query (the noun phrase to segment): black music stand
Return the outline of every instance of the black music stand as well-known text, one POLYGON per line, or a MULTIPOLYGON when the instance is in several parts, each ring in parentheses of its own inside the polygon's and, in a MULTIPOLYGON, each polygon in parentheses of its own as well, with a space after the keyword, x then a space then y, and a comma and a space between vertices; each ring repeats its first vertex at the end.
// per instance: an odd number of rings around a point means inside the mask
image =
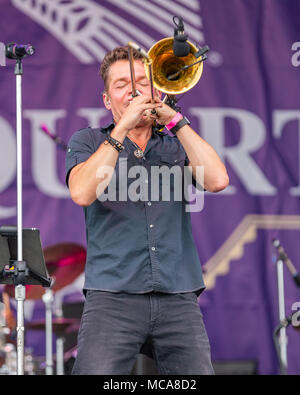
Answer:
POLYGON ((22 237, 23 251, 22 260, 18 260, 18 228, 14 226, 2 226, 0 229, 0 284, 11 284, 15 285, 15 298, 17 305, 17 373, 24 374, 24 304, 26 292, 25 285, 41 285, 45 287, 50 287, 52 282, 47 270, 42 249, 39 230, 35 228, 27 229, 22 229, 22 237))
POLYGON ((40 233, 38 229, 34 228, 23 229, 23 261, 17 261, 17 227, 13 226, 2 226, 0 229, 0 284, 27 285, 41 285, 45 287, 51 287, 51 278, 50 278, 46 267, 40 239, 40 233))

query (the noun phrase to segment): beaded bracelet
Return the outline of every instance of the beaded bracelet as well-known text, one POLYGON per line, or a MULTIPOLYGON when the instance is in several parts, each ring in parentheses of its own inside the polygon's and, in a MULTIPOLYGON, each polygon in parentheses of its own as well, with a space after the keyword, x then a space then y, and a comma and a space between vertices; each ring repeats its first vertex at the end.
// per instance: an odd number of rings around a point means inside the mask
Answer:
POLYGON ((103 143, 107 145, 109 143, 119 152, 120 152, 125 148, 120 142, 109 135, 107 135, 106 139, 107 143, 105 142, 103 143))

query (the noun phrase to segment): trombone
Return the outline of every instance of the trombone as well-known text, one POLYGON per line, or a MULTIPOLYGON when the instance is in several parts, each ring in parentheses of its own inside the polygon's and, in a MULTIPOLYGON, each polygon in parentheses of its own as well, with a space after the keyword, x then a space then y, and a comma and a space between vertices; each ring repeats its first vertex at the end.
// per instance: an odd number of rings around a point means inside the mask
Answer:
MULTIPOLYGON (((132 89, 132 96, 135 97, 135 96, 140 95, 140 93, 136 88, 135 75, 134 70, 133 49, 134 49, 142 54, 144 58, 144 65, 146 69, 146 75, 150 82, 151 96, 151 103, 155 102, 154 98, 155 92, 153 77, 152 64, 153 64, 152 60, 149 56, 146 51, 133 42, 129 42, 128 45, 130 68, 131 77, 132 89)), ((154 114, 156 114, 156 110, 150 111, 154 114)))
POLYGON ((208 45, 200 49, 188 40, 187 42, 190 47, 190 51, 188 55, 183 57, 178 57, 173 54, 173 47, 174 37, 169 37, 161 40, 154 44, 147 53, 146 51, 137 44, 131 41, 128 43, 129 59, 131 75, 132 89, 132 97, 139 94, 136 88, 134 71, 133 50, 140 52, 143 56, 146 75, 150 82, 151 92, 151 102, 154 104, 155 88, 166 94, 163 101, 175 109, 177 100, 175 96, 186 92, 196 85, 201 77, 203 70, 203 61, 207 59, 208 45))

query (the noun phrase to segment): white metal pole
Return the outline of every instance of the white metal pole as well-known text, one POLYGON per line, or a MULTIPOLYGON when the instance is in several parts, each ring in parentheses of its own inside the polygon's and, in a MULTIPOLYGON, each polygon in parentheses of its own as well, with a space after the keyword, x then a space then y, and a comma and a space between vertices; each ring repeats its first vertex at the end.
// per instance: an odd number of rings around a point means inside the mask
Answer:
POLYGON ((53 352, 52 329, 52 316, 53 296, 53 292, 51 288, 47 288, 42 298, 45 305, 46 315, 46 319, 45 317, 46 323, 46 375, 53 375, 53 352))
MULTIPOLYGON (((22 217, 22 65, 20 61, 17 61, 15 75, 16 73, 16 123, 17 145, 17 260, 21 263, 23 260, 23 238, 22 232, 23 228, 22 217)), ((17 375, 24 375, 24 310, 25 290, 25 286, 18 284, 15 288, 15 298, 17 302, 17 375)))
MULTIPOLYGON (((279 313, 280 322, 284 322, 286 318, 285 309, 284 283, 283 261, 278 259, 277 264, 277 268, 278 290, 279 313)), ((280 355, 282 366, 282 374, 285 374, 287 371, 287 342, 286 327, 282 327, 280 330, 279 339, 280 355)))
MULTIPOLYGON (((56 344, 56 374, 59 375, 64 375, 64 338, 61 333, 57 335, 56 344)), ((57 318, 63 318, 62 300, 62 296, 58 294, 56 294, 55 303, 55 314, 57 318)))

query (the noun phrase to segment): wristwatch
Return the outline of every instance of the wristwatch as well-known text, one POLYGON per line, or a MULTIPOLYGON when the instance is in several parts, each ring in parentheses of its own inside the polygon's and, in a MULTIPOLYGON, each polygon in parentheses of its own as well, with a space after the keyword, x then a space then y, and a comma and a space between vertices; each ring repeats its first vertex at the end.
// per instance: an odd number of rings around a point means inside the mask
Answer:
POLYGON ((184 126, 186 125, 190 125, 190 121, 184 116, 178 123, 169 130, 171 132, 174 134, 176 134, 178 131, 180 129, 184 126))

